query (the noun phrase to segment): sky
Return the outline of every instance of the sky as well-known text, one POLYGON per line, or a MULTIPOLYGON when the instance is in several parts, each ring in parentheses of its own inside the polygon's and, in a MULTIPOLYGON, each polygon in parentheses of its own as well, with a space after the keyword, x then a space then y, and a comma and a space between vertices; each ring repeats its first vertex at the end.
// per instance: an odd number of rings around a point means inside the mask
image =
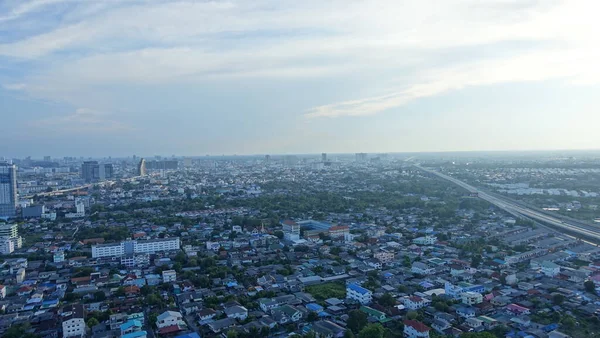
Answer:
POLYGON ((0 0, 0 156, 114 156, 260 154, 505 150, 600 149, 600 109, 600 39, 599 2, 594 0, 419 0, 411 1, 389 0, 251 0, 198 1, 90 0, 0 0))

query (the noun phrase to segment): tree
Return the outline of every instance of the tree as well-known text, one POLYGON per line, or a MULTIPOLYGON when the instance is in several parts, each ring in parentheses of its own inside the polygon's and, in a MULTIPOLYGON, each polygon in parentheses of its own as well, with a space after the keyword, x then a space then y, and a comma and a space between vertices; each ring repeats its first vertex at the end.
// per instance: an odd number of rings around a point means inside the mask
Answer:
POLYGON ((593 281, 589 280, 585 282, 584 283, 584 287, 587 292, 596 294, 596 290, 595 283, 593 281))
POLYGON ((343 338, 355 338, 355 337, 354 333, 350 330, 346 330, 344 333, 344 334, 343 338))
POLYGON ((106 300, 106 293, 105 295, 104 291, 98 291, 94 293, 94 300, 98 302, 106 300))
POLYGON ((349 317, 347 323, 347 327, 355 333, 359 333, 367 324, 368 322, 368 318, 367 314, 359 310, 353 310, 349 312, 349 317))
POLYGON ((361 330, 359 334, 358 333, 358 338, 383 338, 385 333, 385 329, 379 324, 369 324, 361 330))
POLYGON ((273 233, 277 238, 282 239, 284 238, 284 234, 283 231, 279 230, 278 230, 273 233))
POLYGON ((94 317, 90 318, 87 322, 87 326, 90 328, 92 328, 94 326, 99 324, 99 321, 95 318, 94 317))
POLYGON ((314 322, 318 320, 319 318, 318 314, 316 312, 312 312, 312 311, 308 314, 307 319, 307 321, 312 322, 314 322))
POLYGON ((478 255, 476 254, 472 256, 471 263, 471 267, 476 268, 481 264, 482 260, 482 259, 481 255, 478 255))
POLYGON ((488 332, 481 332, 477 333, 465 333, 461 335, 460 334, 460 338, 496 338, 496 336, 488 332))
POLYGON ((390 307, 395 305, 396 304, 396 300, 391 294, 387 293, 383 294, 378 300, 378 303, 383 306, 386 307, 390 307))
POLYGON ((418 313, 415 311, 408 311, 406 315, 408 319, 413 320, 417 318, 418 317, 418 313))
POLYGON ((554 304, 556 305, 560 305, 564 302, 565 298, 563 295, 559 294, 555 294, 552 299, 554 304))

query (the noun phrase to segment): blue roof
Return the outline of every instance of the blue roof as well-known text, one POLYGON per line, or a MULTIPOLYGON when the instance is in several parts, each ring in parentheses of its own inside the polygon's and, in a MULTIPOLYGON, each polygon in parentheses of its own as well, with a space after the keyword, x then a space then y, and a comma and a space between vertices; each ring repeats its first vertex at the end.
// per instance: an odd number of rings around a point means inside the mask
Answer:
POLYGON ((120 326, 120 330, 123 331, 135 326, 138 327, 142 327, 142 325, 140 321, 138 320, 130 320, 120 326))
POLYGON ((135 338, 147 336, 147 332, 145 331, 136 331, 138 332, 133 332, 128 334, 122 335, 121 338, 135 338))
POLYGON ((370 291, 356 284, 352 283, 348 285, 348 287, 349 289, 361 294, 366 294, 370 292, 370 291))
POLYGON ((197 333, 187 333, 189 334, 185 334, 174 337, 176 338, 200 338, 199 334, 197 333))
POLYGON ((323 309, 323 307, 318 304, 314 303, 310 303, 306 305, 306 308, 312 311, 319 311, 323 309))

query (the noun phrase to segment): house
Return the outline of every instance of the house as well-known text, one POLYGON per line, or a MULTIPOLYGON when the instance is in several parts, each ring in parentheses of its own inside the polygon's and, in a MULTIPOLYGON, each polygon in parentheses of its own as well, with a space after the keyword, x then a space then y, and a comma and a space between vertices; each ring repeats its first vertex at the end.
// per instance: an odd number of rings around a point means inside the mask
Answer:
POLYGON ((483 327, 483 321, 477 318, 473 317, 474 318, 467 318, 465 321, 465 325, 477 331, 483 327))
POLYGON ((554 277, 560 274, 560 266, 553 262, 549 261, 543 261, 541 265, 541 270, 544 275, 548 277, 554 277))
POLYGON ((125 323, 120 325, 120 329, 121 335, 124 335, 135 332, 142 331, 142 327, 143 327, 142 323, 138 320, 130 320, 125 323))
POLYGON ((528 308, 512 303, 514 304, 509 304, 506 308, 506 310, 516 315, 528 315, 530 314, 530 310, 528 308))
POLYGON ((472 305, 479 304, 483 302, 483 297, 481 293, 473 292, 468 291, 470 292, 465 292, 461 294, 461 299, 462 303, 468 305, 472 305))
POLYGON ((404 333, 405 337, 410 338, 428 338, 429 334, 430 328, 424 324, 418 321, 412 320, 406 320, 402 323, 404 323, 404 333))
POLYGON ((444 331, 452 327, 452 326, 448 321, 441 319, 434 319, 431 325, 434 330, 441 334, 444 334, 444 331))
POLYGON ((4 285, 0 285, 0 299, 4 299, 6 296, 6 287, 4 285))
POLYGON ((571 338, 571 336, 569 335, 556 330, 554 331, 553 331, 548 334, 548 338, 571 338))
POLYGON ((184 326, 186 325, 183 319, 183 317, 181 313, 174 311, 165 311, 157 317, 157 321, 156 324, 159 329, 171 326, 184 326))
POLYGON ((274 320, 280 324, 285 324, 291 322, 298 322, 303 317, 303 313, 296 308, 287 304, 280 307, 274 308, 272 311, 272 316, 274 320))
POLYGON ((456 309, 456 313, 459 317, 466 318, 470 318, 475 317, 476 313, 476 312, 475 308, 468 306, 461 306, 456 309))
POLYGON ((415 274, 426 275, 432 274, 435 270, 431 268, 426 264, 421 262, 414 262, 411 268, 411 272, 415 274))
POLYGON ((83 305, 79 304, 75 304, 73 305, 65 306, 62 310, 61 316, 62 322, 63 337, 85 337, 86 333, 86 327, 84 315, 84 309, 83 305))
POLYGON ((372 300, 372 293, 371 291, 356 284, 352 283, 347 285, 346 292, 346 298, 354 300, 362 304, 369 304, 372 300))
POLYGON ((326 321, 321 321, 313 323, 312 327, 312 331, 316 333, 319 338, 339 338, 343 337, 346 330, 342 327, 330 321, 324 320, 326 321))
POLYGON ((236 305, 226 308, 225 311, 224 311, 228 318, 232 318, 241 320, 241 321, 245 320, 248 316, 248 311, 246 307, 236 305))
POLYGON ((426 306, 429 302, 425 299, 421 297, 417 296, 412 296, 410 297, 409 297, 404 300, 404 304, 407 308, 411 310, 415 310, 420 309, 426 306))
POLYGON ((437 240, 438 239, 434 236, 425 236, 423 237, 419 237, 412 240, 413 244, 420 245, 434 245, 437 240))
POLYGON ((214 333, 218 333, 231 327, 235 325, 236 324, 236 320, 232 318, 225 318, 223 319, 214 321, 208 324, 209 329, 214 333))
POLYGON ((384 322, 388 321, 386 314, 382 312, 367 306, 361 306, 359 310, 365 313, 370 317, 368 318, 372 318, 380 322, 384 322))
POLYGON ((205 308, 197 312, 198 320, 201 325, 203 325, 213 321, 214 316, 215 318, 216 313, 213 309, 209 308, 205 308))
POLYGON ((395 256, 393 252, 381 251, 374 254, 374 258, 378 260, 383 264, 387 264, 393 261, 395 256))

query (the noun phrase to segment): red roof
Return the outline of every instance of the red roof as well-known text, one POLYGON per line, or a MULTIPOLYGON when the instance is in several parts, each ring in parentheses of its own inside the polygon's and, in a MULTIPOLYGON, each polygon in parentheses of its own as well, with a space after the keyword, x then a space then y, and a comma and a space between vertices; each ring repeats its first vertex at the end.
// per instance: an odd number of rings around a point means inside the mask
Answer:
POLYGON ((178 332, 182 330, 179 326, 180 325, 170 325, 172 326, 168 326, 161 328, 158 330, 160 334, 168 334, 178 332))
POLYGON ((412 320, 406 320, 403 322, 405 326, 409 326, 413 328, 417 331, 422 333, 430 331, 430 328, 424 324, 418 321, 412 320))
POLYGON ((287 220, 283 221, 283 224, 288 225, 296 225, 298 224, 294 221, 290 220, 287 220))
POLYGON ((350 228, 347 226, 332 226, 330 229, 330 231, 344 230, 348 230, 350 228))

